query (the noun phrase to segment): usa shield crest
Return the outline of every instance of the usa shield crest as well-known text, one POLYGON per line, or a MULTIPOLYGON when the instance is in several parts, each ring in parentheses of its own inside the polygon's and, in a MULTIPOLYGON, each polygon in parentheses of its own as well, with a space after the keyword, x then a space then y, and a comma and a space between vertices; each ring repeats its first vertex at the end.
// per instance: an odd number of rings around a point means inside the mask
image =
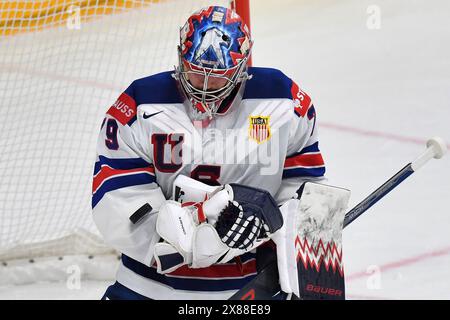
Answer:
POLYGON ((266 141, 271 137, 270 122, 269 124, 270 117, 266 116, 250 116, 249 119, 250 124, 249 125, 249 136, 250 138, 258 143, 261 143, 266 141))

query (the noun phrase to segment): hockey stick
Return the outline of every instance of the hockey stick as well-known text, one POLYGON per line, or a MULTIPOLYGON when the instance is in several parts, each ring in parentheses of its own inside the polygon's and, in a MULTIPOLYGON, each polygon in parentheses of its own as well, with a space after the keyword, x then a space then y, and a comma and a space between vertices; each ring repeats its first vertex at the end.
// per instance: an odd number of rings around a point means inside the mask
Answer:
POLYGON ((444 140, 438 137, 434 137, 427 141, 427 148, 425 152, 415 160, 408 164, 362 201, 346 214, 343 227, 345 227, 353 221, 367 210, 392 190, 413 173, 419 169, 430 160, 433 158, 438 159, 442 158, 447 150, 444 140))
MULTIPOLYGON (((426 151, 412 162, 408 164, 352 209, 345 215, 343 227, 346 227, 396 187, 408 177, 419 169, 432 158, 439 159, 443 157, 447 150, 444 140, 438 137, 434 137, 427 141, 427 147, 426 151)), ((276 267, 276 260, 262 269, 260 273, 251 281, 230 298, 230 300, 264 300, 274 296, 280 292, 280 286, 273 283, 278 283, 278 271, 276 267)))

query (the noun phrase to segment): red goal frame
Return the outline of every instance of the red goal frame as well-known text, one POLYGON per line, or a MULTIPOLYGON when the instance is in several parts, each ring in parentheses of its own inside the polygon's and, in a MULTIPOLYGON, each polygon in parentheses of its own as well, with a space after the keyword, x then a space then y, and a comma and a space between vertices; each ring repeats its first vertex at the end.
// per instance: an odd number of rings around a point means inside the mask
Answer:
MULTIPOLYGON (((251 31, 250 10, 250 0, 233 0, 231 4, 231 8, 237 12, 241 17, 244 21, 247 26, 250 30, 251 31)), ((248 60, 248 66, 252 66, 252 56, 251 54, 248 60)))

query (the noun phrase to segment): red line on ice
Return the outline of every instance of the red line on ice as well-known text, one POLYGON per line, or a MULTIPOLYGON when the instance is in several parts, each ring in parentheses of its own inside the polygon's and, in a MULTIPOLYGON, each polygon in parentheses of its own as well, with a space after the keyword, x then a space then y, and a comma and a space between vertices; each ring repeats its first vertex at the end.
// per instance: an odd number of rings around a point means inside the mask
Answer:
MULTIPOLYGON (((323 128, 340 131, 353 133, 366 136, 377 137, 398 141, 423 145, 425 145, 427 141, 425 139, 409 137, 400 135, 383 132, 376 131, 347 126, 326 122, 321 122, 320 125, 323 128)), ((447 148, 450 148, 450 144, 447 144, 447 148)))
MULTIPOLYGON (((439 250, 431 251, 430 252, 392 262, 379 266, 381 272, 406 266, 421 262, 430 259, 450 254, 450 246, 439 250)), ((365 271, 360 271, 345 277, 346 282, 352 281, 358 279, 366 277, 371 276, 371 274, 369 274, 365 271)))
MULTIPOLYGON (((8 64, 0 64, 0 68, 5 69, 11 72, 19 72, 34 76, 42 76, 54 80, 71 82, 83 86, 94 87, 107 90, 118 91, 122 89, 120 86, 96 81, 52 73, 40 70, 33 70, 28 68, 24 68, 18 65, 8 64)), ((355 133, 361 135, 385 138, 392 140, 424 145, 427 140, 383 132, 368 130, 326 122, 320 122, 320 127, 341 131, 355 133)), ((447 148, 450 149, 450 144, 447 144, 447 148)))

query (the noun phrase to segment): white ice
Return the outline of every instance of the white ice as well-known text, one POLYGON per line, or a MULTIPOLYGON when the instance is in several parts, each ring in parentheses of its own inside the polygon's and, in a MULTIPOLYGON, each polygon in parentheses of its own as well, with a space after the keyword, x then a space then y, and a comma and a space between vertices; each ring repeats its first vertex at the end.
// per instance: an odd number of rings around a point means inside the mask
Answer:
MULTIPOLYGON (((441 136, 450 144, 450 18, 450 2, 443 0, 428 1, 422 0, 282 0, 278 1, 254 0, 251 4, 251 26, 255 43, 253 53, 253 65, 280 68, 311 95, 315 105, 321 138, 320 146, 326 162, 329 183, 350 189, 352 193, 350 205, 356 204, 425 149, 425 141, 432 136, 441 136), (379 29, 373 28, 377 13, 379 13, 379 29)), ((349 299, 450 299, 450 218, 447 200, 450 195, 450 155, 440 160, 432 160, 352 224, 344 230, 343 243, 347 295, 349 299)), ((0 288, 0 299, 30 298, 59 299, 99 299, 109 282, 82 282, 80 290, 70 290, 65 283, 0 288)))
MULTIPOLYGON (((311 95, 316 107, 321 135, 320 146, 326 162, 329 182, 352 190, 350 205, 355 205, 391 176, 425 150, 425 141, 432 136, 440 136, 450 143, 450 21, 448 17, 450 2, 443 0, 429 2, 421 0, 384 0, 368 1, 364 0, 267 1, 253 1, 252 27, 255 40, 253 64, 280 68, 297 81, 302 88, 311 95), (371 18, 378 9, 380 14, 380 29, 369 29, 371 18)), ((343 236, 344 261, 346 268, 348 299, 450 299, 450 219, 447 200, 450 195, 450 155, 440 160, 432 160, 347 228, 343 236)))

